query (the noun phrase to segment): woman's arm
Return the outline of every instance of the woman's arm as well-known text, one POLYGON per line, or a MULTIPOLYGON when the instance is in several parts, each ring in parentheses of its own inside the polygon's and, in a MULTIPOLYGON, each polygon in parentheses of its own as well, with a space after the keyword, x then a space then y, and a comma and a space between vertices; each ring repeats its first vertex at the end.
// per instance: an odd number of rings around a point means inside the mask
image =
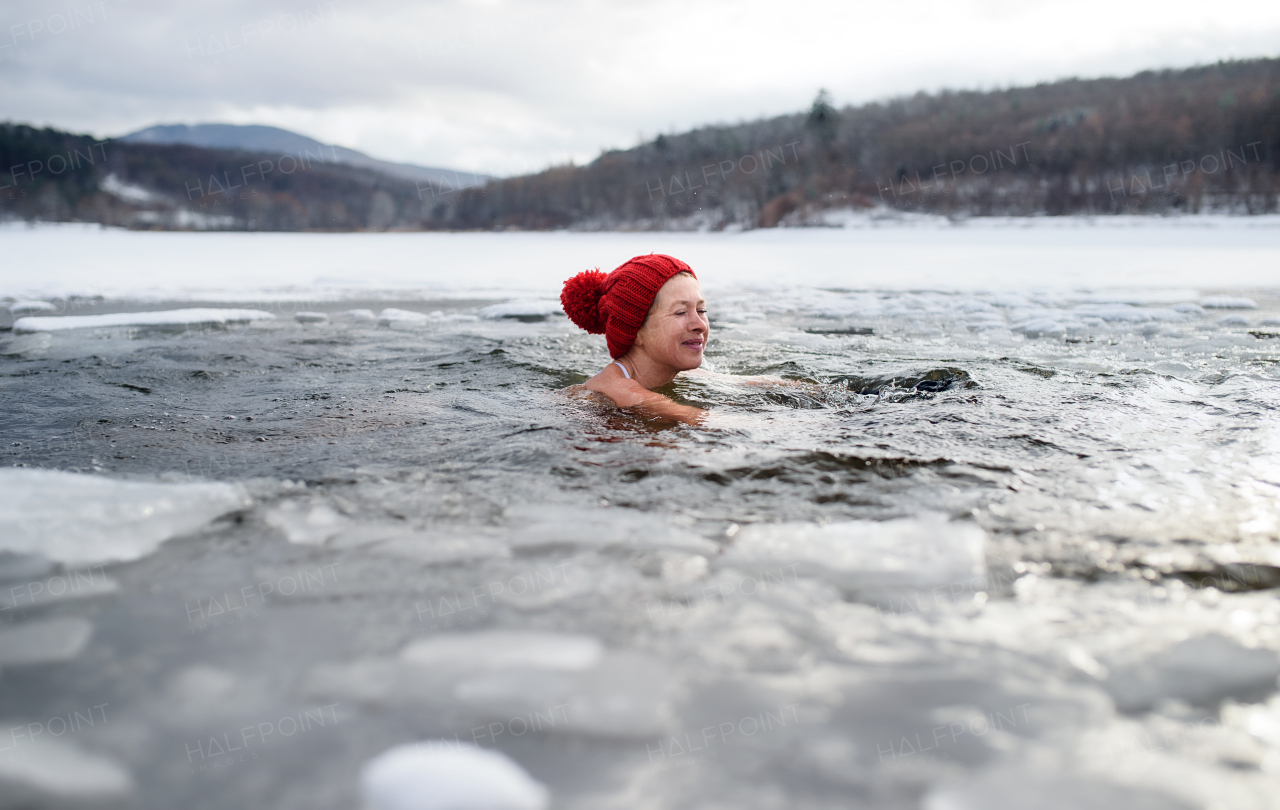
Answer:
POLYGON ((600 375, 604 379, 596 378, 588 387, 606 395, 619 407, 631 409, 662 418, 694 425, 700 424, 706 417, 706 411, 699 408, 679 404, 665 396, 648 390, 634 380, 622 378, 619 373, 618 378, 610 379, 611 375, 600 375))

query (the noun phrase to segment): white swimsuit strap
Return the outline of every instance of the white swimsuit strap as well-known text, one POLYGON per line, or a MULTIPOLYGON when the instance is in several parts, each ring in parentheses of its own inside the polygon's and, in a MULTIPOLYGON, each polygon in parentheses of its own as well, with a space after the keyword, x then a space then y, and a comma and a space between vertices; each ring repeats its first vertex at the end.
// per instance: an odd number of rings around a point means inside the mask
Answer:
POLYGON ((629 374, 625 366, 623 366, 620 362, 614 361, 613 365, 616 365, 623 371, 624 375, 627 379, 631 379, 629 374))

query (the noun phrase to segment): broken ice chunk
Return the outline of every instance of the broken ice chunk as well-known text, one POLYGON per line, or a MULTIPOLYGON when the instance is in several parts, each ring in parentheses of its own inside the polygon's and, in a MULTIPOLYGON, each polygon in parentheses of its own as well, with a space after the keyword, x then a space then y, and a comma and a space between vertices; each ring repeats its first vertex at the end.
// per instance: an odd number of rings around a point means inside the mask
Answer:
POLYGON ((84 649, 94 628, 89 621, 79 618, 59 618, 21 624, 9 629, 0 630, 0 667, 66 662, 74 658, 84 649))
POLYGON ((794 576, 817 576, 843 588, 867 595, 898 592, 903 589, 925 589, 949 585, 982 589, 985 532, 974 524, 949 522, 944 516, 933 516, 885 521, 854 521, 833 523, 823 526, 808 524, 759 524, 743 528, 723 558, 724 564, 778 577, 782 581, 794 576))
POLYGON ((195 531, 221 515, 244 508, 251 503, 241 487, 223 483, 149 483, 117 480, 100 476, 47 470, 0 469, 0 550, 34 553, 72 565, 137 559, 154 551, 165 540, 195 531))
POLYGON ((594 667, 604 655, 604 648, 598 640, 589 636, 531 632, 492 631, 477 633, 439 634, 411 643, 401 653, 401 659, 421 666, 470 670, 479 670, 512 667, 523 667, 552 670, 580 671, 594 667))
POLYGON ((21 755, 0 758, 0 807, 54 807, 81 806, 120 801, 132 794, 134 786, 131 774, 125 767, 110 759, 64 743, 37 741, 25 747, 21 755))
POLYGON ((1261 699, 1275 691, 1280 670, 1280 656, 1269 650, 1247 648, 1222 635, 1208 634, 1189 639, 1132 667, 1113 670, 1112 674, 1103 684, 1122 711, 1142 711, 1165 699, 1181 699, 1196 705, 1211 707, 1227 697, 1249 700, 1261 699))
POLYGON ((549 804, 549 794, 546 787, 532 779, 525 770, 501 752, 446 741, 430 742, 398 746, 376 756, 363 767, 360 776, 361 793, 367 810, 545 810, 549 804))
POLYGON ((306 545, 320 545, 343 529, 350 525, 349 521, 324 504, 291 499, 282 502, 270 508, 264 515, 264 519, 267 524, 281 531, 291 543, 306 545))

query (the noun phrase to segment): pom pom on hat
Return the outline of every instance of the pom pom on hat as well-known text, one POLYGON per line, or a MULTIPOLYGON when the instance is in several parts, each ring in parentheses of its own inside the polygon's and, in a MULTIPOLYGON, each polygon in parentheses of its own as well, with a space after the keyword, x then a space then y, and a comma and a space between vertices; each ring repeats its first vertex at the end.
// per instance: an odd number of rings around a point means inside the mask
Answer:
POLYGON ((598 270, 581 272, 565 282, 561 296, 562 305, 569 318, 578 326, 591 334, 604 334, 604 326, 600 321, 599 304, 603 291, 602 286, 608 275, 598 270))
POLYGON ((623 356, 631 347, 661 287, 672 277, 684 271, 696 276, 686 263, 664 254, 649 254, 632 258, 607 275, 598 270, 582 272, 565 282, 561 297, 565 312, 575 324, 592 334, 605 334, 610 354, 615 359, 623 356))

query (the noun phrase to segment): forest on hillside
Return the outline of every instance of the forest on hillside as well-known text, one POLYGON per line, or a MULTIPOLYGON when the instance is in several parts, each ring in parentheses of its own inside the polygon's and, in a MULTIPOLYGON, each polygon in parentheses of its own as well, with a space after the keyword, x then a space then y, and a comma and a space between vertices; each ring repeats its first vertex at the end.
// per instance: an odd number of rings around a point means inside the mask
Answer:
POLYGON ((1069 80, 995 91, 940 92, 837 109, 823 92, 805 113, 665 135, 631 149, 607 151, 586 166, 561 166, 472 188, 407 181, 329 160, 326 155, 285 156, 107 141, 13 124, 0 126, 0 217, 62 221, 77 220, 139 227, 271 230, 752 228, 823 223, 831 210, 878 209, 964 216, 1222 212, 1244 214, 1275 212, 1280 191, 1280 59, 1256 59, 1175 70, 1151 71, 1120 79, 1069 80))
POLYGON ((962 215, 1109 214, 1219 211, 1244 214, 1276 212, 1280 177, 1280 59, 1260 59, 1179 70, 1149 71, 1124 79, 1072 80, 990 92, 944 92, 838 109, 821 93, 807 113, 660 137, 634 149, 605 153, 588 166, 558 168, 443 197, 431 212, 431 227, 654 227, 685 221, 712 228, 734 225, 768 227, 787 222, 803 223, 830 208, 884 206, 892 209, 962 215))

